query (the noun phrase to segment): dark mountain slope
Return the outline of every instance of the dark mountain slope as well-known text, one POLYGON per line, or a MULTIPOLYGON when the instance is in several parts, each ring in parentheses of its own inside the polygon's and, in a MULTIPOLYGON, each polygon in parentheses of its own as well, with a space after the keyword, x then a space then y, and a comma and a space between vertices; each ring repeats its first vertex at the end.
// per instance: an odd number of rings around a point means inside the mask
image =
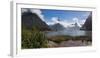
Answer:
POLYGON ((86 20, 83 26, 82 25, 82 29, 87 30, 92 30, 92 13, 90 13, 90 14, 86 20))
POLYGON ((55 31, 64 30, 65 29, 61 24, 57 23, 55 24, 50 26, 51 29, 55 31))
POLYGON ((43 21, 41 19, 37 14, 29 12, 26 12, 22 13, 22 27, 27 27, 25 28, 31 29, 35 27, 37 29, 41 31, 50 31, 51 30, 47 24, 43 21))

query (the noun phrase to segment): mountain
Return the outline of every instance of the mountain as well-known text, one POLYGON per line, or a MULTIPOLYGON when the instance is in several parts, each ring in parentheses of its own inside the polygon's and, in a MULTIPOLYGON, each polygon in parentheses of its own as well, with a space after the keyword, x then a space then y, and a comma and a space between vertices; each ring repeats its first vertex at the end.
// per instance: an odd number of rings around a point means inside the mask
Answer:
POLYGON ((76 22, 75 23, 70 25, 65 29, 70 30, 79 30, 80 28, 79 24, 76 22))
POLYGON ((51 30, 47 24, 43 21, 42 20, 36 13, 33 13, 29 11, 27 12, 22 13, 22 18, 21 16, 22 22, 22 27, 26 27, 26 28, 30 29, 34 28, 39 30, 42 31, 50 31, 51 30))
POLYGON ((82 27, 83 30, 90 30, 91 32, 92 28, 92 12, 91 12, 85 22, 83 26, 82 27))
POLYGON ((50 25, 50 28, 55 31, 58 31, 66 29, 59 23, 57 23, 53 25, 50 25))

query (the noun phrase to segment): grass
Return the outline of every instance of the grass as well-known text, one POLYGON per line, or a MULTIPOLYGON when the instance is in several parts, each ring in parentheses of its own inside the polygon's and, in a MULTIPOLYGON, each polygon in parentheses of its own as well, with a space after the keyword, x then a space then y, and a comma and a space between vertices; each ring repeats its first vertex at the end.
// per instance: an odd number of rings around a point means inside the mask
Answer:
POLYGON ((22 49, 26 49, 37 48, 47 48, 48 46, 47 47, 48 41, 44 33, 40 31, 33 29, 34 30, 23 29, 22 32, 22 37, 21 41, 22 41, 21 45, 22 49))

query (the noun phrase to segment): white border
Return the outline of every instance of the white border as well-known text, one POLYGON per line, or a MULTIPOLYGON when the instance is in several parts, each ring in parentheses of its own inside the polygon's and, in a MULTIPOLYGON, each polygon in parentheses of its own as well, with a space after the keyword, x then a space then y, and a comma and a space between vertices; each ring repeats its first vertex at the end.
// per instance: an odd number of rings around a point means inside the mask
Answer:
POLYGON ((78 10, 83 11, 92 11, 93 15, 92 13, 93 16, 91 17, 93 18, 92 21, 94 27, 95 25, 94 25, 96 22, 95 18, 96 19, 95 15, 96 17, 96 9, 93 7, 79 7, 65 6, 50 5, 46 5, 40 4, 42 5, 38 4, 24 3, 19 3, 13 2, 13 7, 12 5, 13 9, 12 7, 13 11, 12 10, 13 14, 12 12, 13 18, 12 16, 13 23, 12 21, 13 25, 13 31, 12 29, 13 33, 12 31, 13 37, 12 35, 12 40, 11 40, 13 44, 10 45, 12 45, 11 49, 12 51, 11 52, 11 56, 18 56, 33 55, 42 55, 57 54, 67 53, 74 52, 81 52, 88 51, 92 51, 96 50, 96 39, 94 40, 95 35, 94 30, 95 32, 95 28, 93 28, 92 32, 93 34, 93 38, 92 41, 93 39, 92 46, 88 46, 84 47, 85 46, 79 47, 70 47, 56 48, 49 48, 45 49, 47 48, 35 49, 25 49, 21 50, 21 8, 33 8, 48 9, 52 9, 67 10, 76 10, 80 11, 78 10))

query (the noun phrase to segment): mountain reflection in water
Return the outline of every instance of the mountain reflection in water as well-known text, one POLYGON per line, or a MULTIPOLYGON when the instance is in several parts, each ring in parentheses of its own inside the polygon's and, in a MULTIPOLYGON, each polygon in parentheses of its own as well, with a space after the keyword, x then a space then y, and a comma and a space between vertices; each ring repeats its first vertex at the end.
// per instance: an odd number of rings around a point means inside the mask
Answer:
POLYGON ((58 31, 50 31, 46 32, 46 35, 49 36, 58 36, 63 35, 76 36, 87 36, 91 35, 92 32, 90 31, 80 30, 78 29, 74 30, 70 30, 64 29, 66 30, 58 31))

